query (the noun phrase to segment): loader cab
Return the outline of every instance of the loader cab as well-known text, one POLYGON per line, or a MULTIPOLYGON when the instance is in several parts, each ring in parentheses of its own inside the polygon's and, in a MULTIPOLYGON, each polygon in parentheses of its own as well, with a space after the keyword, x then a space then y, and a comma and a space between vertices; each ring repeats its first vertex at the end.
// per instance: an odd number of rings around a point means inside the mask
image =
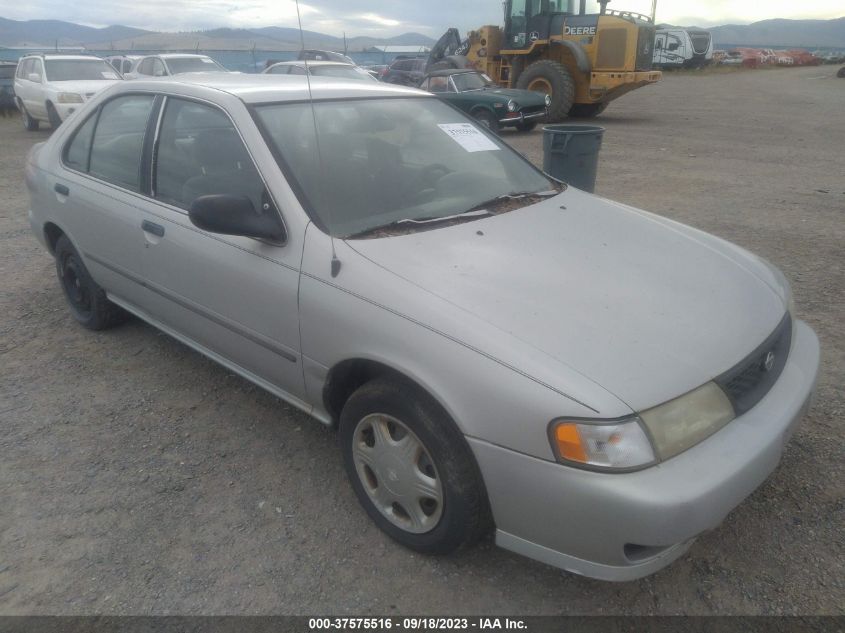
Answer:
POLYGON ((533 42, 539 40, 548 40, 551 34, 561 35, 565 22, 580 24, 581 20, 566 20, 567 17, 594 16, 590 23, 594 26, 599 15, 605 15, 609 0, 507 0, 504 5, 505 9, 505 43, 507 48, 512 50, 530 48, 533 42))

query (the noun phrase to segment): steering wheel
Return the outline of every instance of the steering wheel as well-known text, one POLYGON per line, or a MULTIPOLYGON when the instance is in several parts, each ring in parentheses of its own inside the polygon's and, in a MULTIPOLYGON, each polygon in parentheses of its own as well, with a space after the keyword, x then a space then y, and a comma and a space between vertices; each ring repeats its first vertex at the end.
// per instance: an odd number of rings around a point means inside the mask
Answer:
POLYGON ((435 163, 426 166, 422 171, 419 177, 419 181, 424 187, 428 188, 433 187, 440 178, 452 172, 452 170, 442 164, 435 163))
POLYGON ((425 166, 415 181, 410 197, 413 203, 420 204, 430 201, 436 194, 436 190, 435 186, 438 180, 453 172, 443 164, 436 163, 425 166))

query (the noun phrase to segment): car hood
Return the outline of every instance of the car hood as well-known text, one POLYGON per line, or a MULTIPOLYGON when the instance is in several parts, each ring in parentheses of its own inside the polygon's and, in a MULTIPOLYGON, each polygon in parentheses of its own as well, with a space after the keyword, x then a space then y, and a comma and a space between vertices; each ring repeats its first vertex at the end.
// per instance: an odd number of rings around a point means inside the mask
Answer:
POLYGON ((486 89, 473 92, 490 96, 494 95, 500 97, 505 100, 513 99, 521 105, 530 105, 545 104, 545 95, 541 93, 537 92, 519 89, 491 88, 486 89))
POLYGON ((489 218, 408 235, 347 242, 358 254, 492 326, 516 345, 528 345, 544 353, 552 366, 556 361, 584 375, 638 411, 660 404, 699 386, 733 367, 765 340, 785 315, 785 287, 760 259, 728 243, 691 228, 571 188, 559 196, 525 208, 489 218))
POLYGON ((116 80, 83 80, 53 81, 51 83, 57 91, 75 93, 88 97, 123 80, 118 79, 116 80))

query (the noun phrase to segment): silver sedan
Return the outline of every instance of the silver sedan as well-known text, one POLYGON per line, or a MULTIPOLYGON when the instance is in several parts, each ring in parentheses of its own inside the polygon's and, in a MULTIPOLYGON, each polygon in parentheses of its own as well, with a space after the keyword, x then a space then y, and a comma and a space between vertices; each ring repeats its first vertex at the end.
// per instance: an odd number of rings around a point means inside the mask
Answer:
POLYGON ((337 429, 351 485, 371 519, 395 540, 421 553, 446 553, 494 531, 498 545, 570 571, 602 579, 627 580, 653 573, 683 554, 699 534, 716 526, 774 470, 814 391, 820 348, 812 329, 795 317, 789 284, 775 267, 730 243, 660 217, 585 193, 546 176, 497 138, 445 103, 420 91, 375 83, 316 78, 310 83, 295 77, 218 75, 118 84, 91 100, 27 157, 31 229, 55 259, 59 281, 76 321, 93 331, 116 325, 131 313, 337 429))

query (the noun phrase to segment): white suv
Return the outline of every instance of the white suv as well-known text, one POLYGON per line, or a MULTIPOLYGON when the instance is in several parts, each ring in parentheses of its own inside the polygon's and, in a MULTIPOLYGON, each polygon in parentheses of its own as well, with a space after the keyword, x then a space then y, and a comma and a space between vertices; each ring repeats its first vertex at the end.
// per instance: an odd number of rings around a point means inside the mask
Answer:
POLYGON ((30 131, 37 130, 41 121, 47 122, 55 129, 73 112, 98 91, 122 80, 122 76, 110 65, 100 58, 91 56, 38 54, 22 57, 18 64, 14 84, 16 104, 21 112, 25 128, 30 131))

